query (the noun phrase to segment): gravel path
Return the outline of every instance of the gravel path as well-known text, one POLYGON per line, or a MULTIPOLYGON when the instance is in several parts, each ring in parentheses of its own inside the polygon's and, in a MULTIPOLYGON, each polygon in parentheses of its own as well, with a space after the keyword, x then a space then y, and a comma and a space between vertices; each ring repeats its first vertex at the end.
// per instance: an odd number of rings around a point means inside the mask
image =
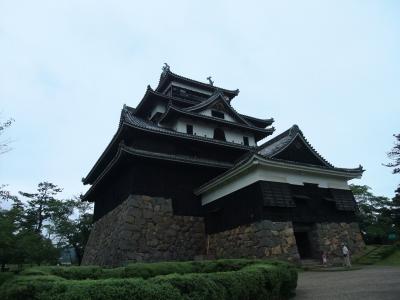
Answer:
POLYGON ((387 300, 391 299, 396 300, 400 300, 400 267, 372 266, 374 267, 365 267, 361 270, 349 271, 323 272, 303 272, 299 274, 298 287, 297 287, 295 300, 310 299, 357 299, 368 300, 372 299, 387 300))

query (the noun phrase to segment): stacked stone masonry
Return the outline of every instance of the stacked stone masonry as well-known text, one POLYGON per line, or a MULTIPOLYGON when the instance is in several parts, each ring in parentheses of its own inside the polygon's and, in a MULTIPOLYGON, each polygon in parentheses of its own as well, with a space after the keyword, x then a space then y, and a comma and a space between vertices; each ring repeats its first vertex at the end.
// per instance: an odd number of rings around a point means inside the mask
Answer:
MULTIPOLYGON (((191 260, 199 257, 218 258, 276 258, 296 262, 300 259, 293 228, 292 222, 275 222, 264 220, 241 226, 221 232, 209 235, 205 235, 204 221, 202 217, 177 216, 173 214, 171 199, 134 195, 130 195, 128 199, 95 223, 86 246, 82 264, 87 265, 118 266, 130 261, 145 262, 181 260, 191 260)), ((324 250, 333 262, 341 258, 341 243, 346 241, 352 253, 357 253, 365 246, 357 223, 316 223, 309 233, 310 242, 314 251, 314 257, 318 258, 324 250)))
POLYGON ((186 260, 193 259, 196 255, 203 254, 205 249, 204 223, 202 218, 186 216, 173 216, 171 199, 159 198, 144 196, 130 195, 128 199, 95 223, 86 246, 82 264, 87 265, 117 266, 129 261, 145 261, 186 260))
POLYGON ((342 248, 341 244, 344 243, 348 246, 350 252, 354 254, 359 252, 365 248, 365 244, 362 237, 358 223, 318 223, 314 225, 314 229, 311 233, 311 241, 313 244, 313 248, 319 253, 325 252, 331 262, 338 262, 342 260, 342 248))
POLYGON ((292 224, 291 222, 273 222, 266 220, 237 227, 233 229, 209 235, 208 240, 208 253, 218 258, 278 258, 290 261, 297 261, 300 259, 296 245, 292 224))

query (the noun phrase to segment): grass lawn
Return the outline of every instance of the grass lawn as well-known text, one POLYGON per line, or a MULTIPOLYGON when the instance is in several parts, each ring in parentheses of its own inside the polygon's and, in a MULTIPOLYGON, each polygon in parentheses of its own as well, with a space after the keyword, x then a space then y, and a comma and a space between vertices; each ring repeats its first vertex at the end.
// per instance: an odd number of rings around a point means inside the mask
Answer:
POLYGON ((357 265, 389 265, 400 266, 400 247, 397 243, 393 245, 368 245, 362 254, 354 258, 353 263, 357 265))
POLYGON ((398 250, 386 258, 378 262, 377 265, 396 266, 400 266, 400 250, 398 250))

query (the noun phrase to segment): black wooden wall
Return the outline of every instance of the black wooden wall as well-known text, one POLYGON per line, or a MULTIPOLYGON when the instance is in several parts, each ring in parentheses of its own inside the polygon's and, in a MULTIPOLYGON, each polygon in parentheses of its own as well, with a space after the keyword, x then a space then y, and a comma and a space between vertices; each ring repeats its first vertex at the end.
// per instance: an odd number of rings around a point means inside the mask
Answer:
POLYGON ((355 211, 341 211, 336 208, 335 202, 324 199, 323 196, 327 189, 322 189, 313 185, 297 186, 288 185, 294 195, 304 194, 310 198, 303 198, 293 197, 295 207, 287 207, 265 206, 264 197, 261 186, 261 182, 256 182, 240 190, 236 191, 213 202, 208 204, 204 207, 205 211, 205 223, 207 233, 214 233, 234 228, 240 225, 246 224, 265 219, 273 221, 286 221, 312 223, 319 222, 350 222, 355 221, 355 211))
POLYGON ((94 196, 96 200, 95 203, 94 220, 97 220, 121 203, 131 194, 144 195, 168 198, 172 199, 174 213, 180 215, 201 216, 203 212, 199 197, 194 195, 193 190, 226 170, 224 169, 207 167, 145 158, 132 158, 125 161, 118 167, 113 170, 113 174, 106 179, 101 185, 94 196))

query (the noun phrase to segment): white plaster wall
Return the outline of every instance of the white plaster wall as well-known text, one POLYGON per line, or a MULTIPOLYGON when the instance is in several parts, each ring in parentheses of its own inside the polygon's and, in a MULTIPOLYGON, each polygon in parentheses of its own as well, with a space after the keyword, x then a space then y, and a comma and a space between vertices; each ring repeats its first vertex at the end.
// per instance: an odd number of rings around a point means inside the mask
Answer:
POLYGON ((254 165, 245 171, 236 175, 235 176, 214 188, 202 194, 202 204, 204 205, 222 197, 256 182, 261 180, 266 181, 286 183, 297 185, 304 185, 304 183, 309 183, 318 184, 319 187, 324 188, 331 188, 349 190, 349 187, 346 179, 336 176, 325 174, 317 174, 310 171, 303 171, 291 170, 274 167, 270 167, 259 165, 254 165))
MULTIPOLYGON (((209 138, 213 138, 215 126, 210 125, 205 122, 199 122, 183 118, 177 120, 171 127, 176 131, 186 133, 186 125, 188 124, 193 125, 193 134, 196 135, 209 138)), ((243 131, 239 129, 236 129, 221 127, 224 130, 226 139, 227 142, 231 142, 239 144, 243 144, 243 136, 247 136, 249 139, 249 145, 254 146, 256 145, 254 137, 250 132, 243 131)))
POLYGON ((166 110, 166 105, 162 103, 157 103, 152 110, 150 115, 150 119, 158 112, 164 113, 166 110))
POLYGON ((249 144, 250 146, 254 146, 256 145, 255 141, 254 136, 253 134, 244 130, 236 129, 228 129, 230 130, 225 130, 225 132, 226 140, 230 142, 236 142, 234 143, 244 144, 243 139, 244 136, 247 136, 249 139, 249 144))
MULTIPOLYGON (((226 112, 222 112, 224 113, 224 117, 226 117, 223 119, 228 121, 237 123, 237 121, 228 114, 226 112)), ((212 109, 207 109, 198 113, 204 115, 208 116, 213 117, 212 114, 212 109)))

